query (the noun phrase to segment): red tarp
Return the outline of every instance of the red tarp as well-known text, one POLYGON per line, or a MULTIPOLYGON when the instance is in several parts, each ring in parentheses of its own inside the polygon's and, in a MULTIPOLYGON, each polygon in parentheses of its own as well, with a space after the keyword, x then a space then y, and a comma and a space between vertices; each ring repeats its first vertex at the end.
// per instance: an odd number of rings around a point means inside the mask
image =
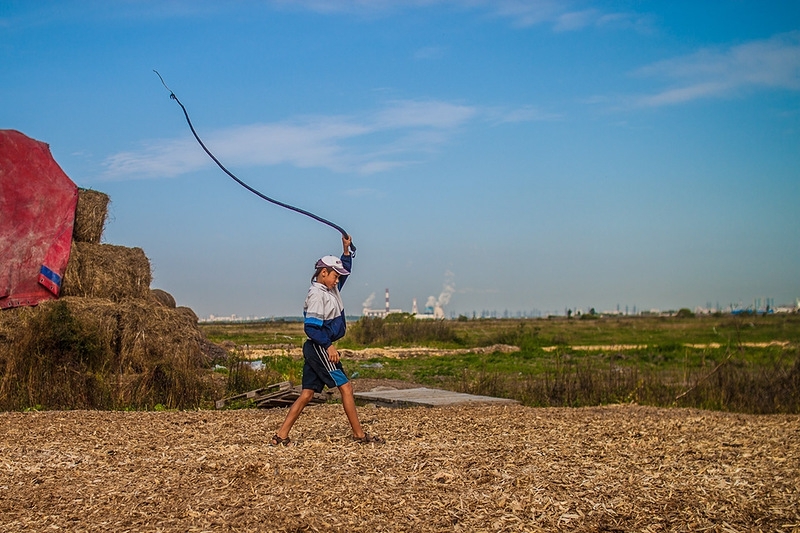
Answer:
POLYGON ((57 298, 69 256, 78 194, 76 186, 53 159, 47 144, 30 138, 15 130, 0 130, 0 309, 13 307, 35 305, 44 300, 57 298))

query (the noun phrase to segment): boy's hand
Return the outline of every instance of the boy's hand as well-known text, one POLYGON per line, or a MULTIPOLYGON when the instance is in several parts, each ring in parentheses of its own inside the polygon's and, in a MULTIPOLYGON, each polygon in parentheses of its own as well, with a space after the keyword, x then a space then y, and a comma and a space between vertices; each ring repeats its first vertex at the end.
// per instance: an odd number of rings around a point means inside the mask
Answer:
POLYGON ((349 235, 342 237, 343 250, 343 254, 347 256, 348 255, 350 255, 350 246, 352 242, 352 237, 349 235))
POLYGON ((330 362, 334 363, 334 364, 339 362, 340 360, 340 356, 338 352, 338 351, 334 345, 330 345, 327 349, 328 358, 330 362))

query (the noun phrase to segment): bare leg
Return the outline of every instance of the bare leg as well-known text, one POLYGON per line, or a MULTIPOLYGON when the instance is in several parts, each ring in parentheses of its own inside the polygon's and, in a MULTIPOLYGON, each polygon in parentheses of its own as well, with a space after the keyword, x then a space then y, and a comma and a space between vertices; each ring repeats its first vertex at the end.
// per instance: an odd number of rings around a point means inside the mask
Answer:
POLYGON ((338 387, 341 394, 343 406, 347 417, 356 438, 361 438, 365 435, 360 423, 357 412, 354 397, 352 383, 348 382, 338 387))
POLYGON ((282 425, 276 434, 283 439, 287 438, 292 427, 297 420, 304 409, 312 399, 315 391, 311 389, 303 389, 297 400, 292 404, 282 425))

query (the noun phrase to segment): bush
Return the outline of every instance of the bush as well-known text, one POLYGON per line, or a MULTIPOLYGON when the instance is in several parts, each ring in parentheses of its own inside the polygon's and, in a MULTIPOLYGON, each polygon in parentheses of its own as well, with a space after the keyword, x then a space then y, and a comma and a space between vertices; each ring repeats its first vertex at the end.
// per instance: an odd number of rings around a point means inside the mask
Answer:
POLYGON ((278 372, 266 367, 261 370, 255 370, 251 365, 251 361, 243 358, 241 352, 235 350, 228 358, 228 366, 229 372, 226 387, 226 391, 228 395, 233 395, 246 392, 265 387, 274 383, 284 381, 283 376, 278 372))
POLYGON ((384 346, 431 342, 448 343, 461 343, 451 323, 443 320, 418 320, 407 314, 388 315, 385 319, 374 317, 362 317, 352 326, 348 330, 349 341, 365 346, 377 345, 384 346))
POLYGON ((752 365, 741 362, 729 361, 719 366, 716 372, 707 375, 705 379, 699 380, 686 396, 680 399, 678 405, 686 405, 712 409, 761 414, 784 413, 800 413, 800 349, 793 352, 784 352, 769 362, 756 368, 752 365), (787 357, 794 356, 794 364, 787 364, 787 357))
POLYGON ((676 378, 675 373, 667 370, 622 366, 612 363, 591 362, 587 360, 561 364, 535 375, 518 375, 480 370, 464 369, 459 376, 447 379, 444 384, 459 392, 515 399, 528 406, 584 406, 627 402, 665 407, 676 406, 758 414, 786 413, 793 414, 800 413, 800 350, 795 349, 781 354, 768 363, 757 367, 741 361, 730 360, 722 363, 712 371, 698 370, 687 376, 686 382, 676 378))

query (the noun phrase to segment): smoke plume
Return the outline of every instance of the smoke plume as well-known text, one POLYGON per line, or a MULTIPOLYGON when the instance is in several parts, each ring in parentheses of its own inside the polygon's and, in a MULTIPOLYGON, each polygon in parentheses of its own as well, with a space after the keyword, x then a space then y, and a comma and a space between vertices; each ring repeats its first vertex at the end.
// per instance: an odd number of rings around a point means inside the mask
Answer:
POLYGON ((375 297, 375 292, 372 292, 364 302, 363 301, 362 307, 366 309, 370 309, 375 297))
POLYGON ((449 270, 445 272, 445 280, 443 285, 443 289, 438 298, 436 302, 441 308, 448 304, 452 295, 455 291, 454 274, 449 270))
POLYGON ((448 304, 449 304, 451 297, 455 291, 454 274, 449 270, 445 272, 445 279, 442 291, 438 297, 429 296, 426 303, 426 308, 442 308, 448 304))

